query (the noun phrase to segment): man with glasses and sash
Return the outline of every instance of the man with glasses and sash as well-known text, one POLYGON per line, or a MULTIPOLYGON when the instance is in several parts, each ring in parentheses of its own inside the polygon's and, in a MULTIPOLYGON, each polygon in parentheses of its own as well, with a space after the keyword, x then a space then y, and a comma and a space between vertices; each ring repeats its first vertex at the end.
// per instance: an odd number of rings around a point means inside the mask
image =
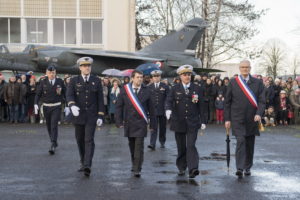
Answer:
POLYGON ((189 178, 195 178, 195 176, 199 175, 198 165, 199 163, 199 157, 198 152, 196 146, 197 135, 199 128, 205 129, 205 126, 203 116, 203 101, 204 89, 190 81, 193 70, 193 67, 190 65, 183 65, 176 70, 179 75, 181 80, 181 83, 174 85, 171 89, 168 95, 165 106, 167 119, 171 119, 171 125, 170 129, 175 132, 175 136, 177 147, 178 154, 177 157, 176 164, 179 171, 178 174, 180 176, 184 176, 187 168, 189 172, 189 178))
POLYGON ((251 66, 249 60, 244 60, 239 64, 240 75, 236 76, 237 77, 231 79, 227 88, 225 99, 225 109, 224 113, 225 123, 225 128, 229 130, 232 126, 232 134, 236 137, 237 141, 236 150, 236 167, 237 169, 236 174, 240 179, 243 175, 247 176, 251 176, 251 172, 250 170, 253 164, 254 147, 255 141, 255 136, 260 134, 258 125, 264 112, 265 106, 265 95, 263 82, 255 78, 250 75, 251 66))
POLYGON ((156 123, 156 118, 154 105, 151 98, 151 93, 148 87, 142 84, 143 82, 143 73, 137 70, 133 70, 131 77, 132 81, 124 86, 121 91, 117 99, 115 111, 115 119, 117 127, 124 127, 124 136, 128 138, 132 164, 132 171, 135 177, 141 177, 141 172, 144 154, 144 139, 147 135, 147 126, 150 125, 150 130, 154 130, 156 123), (149 123, 148 117, 151 119, 149 123))

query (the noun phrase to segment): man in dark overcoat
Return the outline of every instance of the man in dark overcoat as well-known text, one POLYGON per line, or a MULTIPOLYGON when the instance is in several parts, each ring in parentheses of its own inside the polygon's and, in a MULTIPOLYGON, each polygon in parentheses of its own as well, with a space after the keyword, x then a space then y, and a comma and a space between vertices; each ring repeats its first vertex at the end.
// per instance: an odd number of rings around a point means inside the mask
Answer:
POLYGON ((232 127, 232 134, 236 137, 237 141, 236 150, 236 167, 237 169, 236 174, 238 177, 242 177, 244 171, 244 175, 248 176, 252 174, 250 170, 253 164, 254 147, 255 141, 255 136, 260 134, 258 125, 264 112, 265 106, 265 95, 263 82, 255 78, 250 75, 251 66, 249 61, 245 60, 240 63, 239 67, 240 73, 239 77, 233 78, 231 79, 226 91, 225 102, 224 116, 225 120, 225 128, 230 129, 228 128, 232 127), (247 95, 241 86, 242 80, 244 84, 248 89, 247 95))
POLYGON ((137 70, 132 72, 132 82, 124 85, 117 99, 116 106, 115 119, 117 127, 124 127, 124 136, 128 137, 130 153, 131 153, 132 169, 135 177, 141 177, 141 171, 142 167, 144 152, 144 139, 147 135, 148 115, 150 119, 150 130, 154 130, 156 123, 156 119, 154 105, 150 96, 151 94, 148 87, 142 84, 143 82, 143 73, 137 70))

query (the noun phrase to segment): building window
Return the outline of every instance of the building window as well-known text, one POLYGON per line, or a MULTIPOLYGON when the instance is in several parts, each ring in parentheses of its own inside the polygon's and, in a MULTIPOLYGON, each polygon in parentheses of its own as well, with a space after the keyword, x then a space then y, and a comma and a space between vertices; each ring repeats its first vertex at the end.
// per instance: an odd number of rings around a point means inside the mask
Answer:
POLYGON ((20 19, 14 18, 0 18, 0 43, 20 43, 21 38, 20 35, 20 19))
POLYGON ((82 20, 82 43, 85 44, 101 44, 102 42, 102 20, 82 20))
POLYGON ((48 32, 47 20, 45 19, 27 19, 27 42, 30 43, 47 43, 48 41, 48 37, 47 30, 48 32))
POLYGON ((66 19, 68 20, 60 19, 54 19, 53 21, 54 39, 54 44, 76 44, 76 21, 72 19, 66 19))

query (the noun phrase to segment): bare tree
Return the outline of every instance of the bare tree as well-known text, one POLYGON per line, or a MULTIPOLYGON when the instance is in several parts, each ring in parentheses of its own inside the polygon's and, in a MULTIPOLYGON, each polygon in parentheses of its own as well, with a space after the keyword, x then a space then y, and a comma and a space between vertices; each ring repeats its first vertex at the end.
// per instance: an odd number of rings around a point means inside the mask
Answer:
POLYGON ((297 75, 299 67, 300 67, 300 61, 298 55, 296 55, 293 57, 292 66, 292 71, 294 78, 295 79, 297 75))
POLYGON ((261 71, 265 73, 267 76, 271 76, 274 78, 276 78, 280 73, 283 69, 285 62, 285 57, 286 55, 283 49, 284 49, 283 44, 278 40, 271 40, 267 42, 263 49, 261 57, 261 71))

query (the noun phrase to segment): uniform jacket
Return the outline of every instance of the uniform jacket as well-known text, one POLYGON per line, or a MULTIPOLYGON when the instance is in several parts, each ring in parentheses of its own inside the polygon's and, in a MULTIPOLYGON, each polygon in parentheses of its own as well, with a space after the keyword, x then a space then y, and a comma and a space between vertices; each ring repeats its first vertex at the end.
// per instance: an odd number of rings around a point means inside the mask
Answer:
MULTIPOLYGON (((129 98, 123 86, 117 100, 115 114, 116 126, 120 126, 124 125, 124 137, 147 137, 147 124, 144 118, 141 117, 134 107, 129 98)), ((156 122, 156 116, 154 107, 154 103, 152 102, 150 89, 145 85, 141 85, 141 88, 137 96, 143 107, 145 111, 148 115, 150 119, 150 129, 154 129, 156 122)))
POLYGON ((199 129, 204 122, 203 117, 204 116, 203 109, 203 102, 204 93, 203 88, 193 83, 190 84, 188 96, 185 92, 182 82, 181 84, 174 85, 171 89, 168 95, 165 106, 165 110, 172 110, 171 119, 171 125, 170 129, 176 132, 185 132, 189 129, 199 129), (192 95, 198 95, 198 102, 193 104, 192 100, 192 95))
POLYGON ((67 98, 68 106, 70 107, 74 105, 78 106, 80 108, 79 112, 79 116, 73 116, 72 120, 74 124, 79 124, 83 125, 88 123, 92 124, 96 124, 97 118, 103 118, 104 114, 104 103, 102 85, 100 80, 97 76, 90 75, 88 82, 89 83, 85 83, 81 75, 72 78, 69 85, 67 89, 66 100, 67 98))
POLYGON ((254 116, 257 115, 263 116, 265 107, 265 94, 263 82, 253 77, 251 75, 247 84, 254 94, 257 100, 258 104, 257 110, 250 102, 243 92, 234 78, 231 79, 228 86, 225 99, 225 103, 224 116, 225 121, 231 121, 233 135, 238 136, 244 136, 259 135, 258 124, 257 122, 254 122, 254 116))
POLYGON ((50 83, 48 78, 44 78, 46 79, 41 80, 37 88, 35 99, 35 104, 38 104, 40 100, 44 103, 54 103, 63 102, 63 101, 65 98, 65 86, 63 80, 59 78, 56 78, 53 87, 50 83))
POLYGON ((151 97, 154 104, 155 110, 157 116, 164 116, 165 114, 165 103, 167 96, 169 92, 169 86, 161 82, 160 81, 159 86, 156 90, 155 85, 154 83, 153 83, 148 86, 150 90, 151 94, 151 97))

